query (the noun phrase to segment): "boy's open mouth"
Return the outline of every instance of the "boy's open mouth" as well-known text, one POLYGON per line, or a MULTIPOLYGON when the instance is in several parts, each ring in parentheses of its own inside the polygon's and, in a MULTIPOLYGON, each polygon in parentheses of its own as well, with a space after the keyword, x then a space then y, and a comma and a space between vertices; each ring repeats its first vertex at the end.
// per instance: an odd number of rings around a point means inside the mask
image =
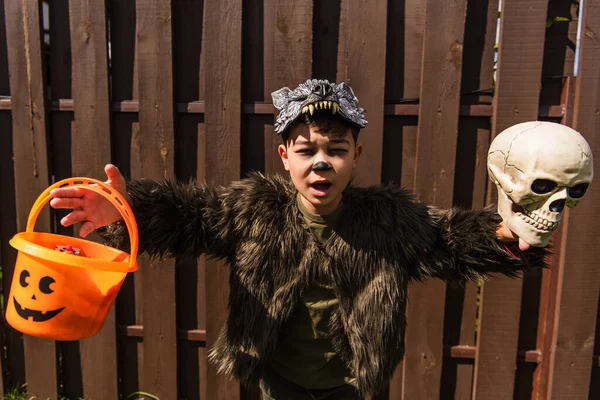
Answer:
POLYGON ((332 185, 330 182, 316 182, 310 185, 312 189, 314 194, 318 196, 323 196, 327 194, 332 185))

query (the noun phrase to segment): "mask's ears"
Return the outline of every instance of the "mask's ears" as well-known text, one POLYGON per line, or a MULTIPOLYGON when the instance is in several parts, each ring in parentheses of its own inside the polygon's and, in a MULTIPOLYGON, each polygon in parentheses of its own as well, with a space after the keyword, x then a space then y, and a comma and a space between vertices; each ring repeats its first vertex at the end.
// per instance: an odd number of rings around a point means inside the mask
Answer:
POLYGON ((280 89, 271 93, 271 95, 274 107, 278 110, 280 110, 285 107, 286 107, 289 101, 289 94, 293 91, 287 87, 284 87, 280 89))
POLYGON ((278 153, 282 161, 285 170, 289 172, 289 161, 288 157, 287 148, 284 144, 280 144, 278 147, 278 153))

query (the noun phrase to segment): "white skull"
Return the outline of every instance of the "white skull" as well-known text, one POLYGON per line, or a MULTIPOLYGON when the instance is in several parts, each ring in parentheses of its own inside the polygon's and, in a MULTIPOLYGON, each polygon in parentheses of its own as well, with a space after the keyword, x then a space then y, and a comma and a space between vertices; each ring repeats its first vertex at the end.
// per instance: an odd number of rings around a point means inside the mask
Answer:
POLYGON ((529 245, 541 247, 546 246, 552 233, 557 229, 560 222, 564 206, 575 207, 585 194, 593 177, 593 164, 591 148, 582 135, 567 126, 551 122, 531 121, 512 126, 500 133, 490 145, 487 164, 490 178, 496 185, 498 190, 498 211, 509 229, 515 233, 529 245))

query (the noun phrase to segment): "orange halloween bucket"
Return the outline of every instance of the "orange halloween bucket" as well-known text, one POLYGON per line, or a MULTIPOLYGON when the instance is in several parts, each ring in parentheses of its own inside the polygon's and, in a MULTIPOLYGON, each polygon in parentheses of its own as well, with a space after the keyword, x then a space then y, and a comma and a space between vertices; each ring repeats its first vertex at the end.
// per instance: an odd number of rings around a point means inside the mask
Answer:
POLYGON ((55 340, 78 340, 95 335, 102 327, 127 273, 137 271, 138 230, 133 213, 127 202, 117 191, 98 180, 77 177, 62 180, 49 187, 38 197, 29 214, 26 231, 15 235, 9 242, 18 252, 10 293, 6 306, 6 319, 13 328, 25 334, 55 340), (131 255, 116 249, 84 239, 48 233, 39 233, 33 231, 38 216, 43 207, 51 200, 50 190, 68 186, 75 186, 98 193, 110 201, 120 212, 128 229, 131 245, 131 255))

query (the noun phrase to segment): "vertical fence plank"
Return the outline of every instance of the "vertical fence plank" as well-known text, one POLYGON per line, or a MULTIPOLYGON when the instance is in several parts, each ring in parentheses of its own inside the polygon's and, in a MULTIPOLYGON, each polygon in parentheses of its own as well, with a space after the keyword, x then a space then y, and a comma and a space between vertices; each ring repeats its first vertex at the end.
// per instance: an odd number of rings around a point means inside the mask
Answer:
MULTIPOLYGON (((425 26, 426 0, 407 0, 405 4, 406 10, 404 37, 405 41, 404 73, 399 79, 403 79, 403 86, 401 102, 410 102, 410 99, 418 99, 421 91, 423 41, 425 26)), ((413 188, 415 183, 415 175, 417 152, 418 119, 414 117, 403 117, 401 122, 402 134, 402 153, 400 183, 407 188, 413 188)))
MULTIPOLYGON (((0 200, 0 265, 2 272, 2 297, 7 298, 10 290, 16 257, 16 252, 9 245, 9 240, 16 232, 16 218, 15 203, 12 141, 11 116, 9 111, 0 111, 0 139, 2 143, 0 147, 0 191, 4 194, 0 200)), ((5 387, 13 387, 24 383, 23 347, 20 334, 9 326, 6 321, 3 313, 0 322, 0 345, 6 349, 6 355, 1 357, 1 379, 5 387)), ((5 54, 0 47, 0 57, 5 54)), ((5 392, 1 387, 0 394, 5 392)), ((0 10, 0 22, 2 17, 0 10)), ((5 75, 8 81, 8 74, 5 75)), ((0 75, 0 80, 4 79, 0 75)))
MULTIPOLYGON (((8 42, 8 61, 12 102, 13 151, 20 156, 14 158, 15 185, 17 220, 17 231, 24 231, 30 209, 37 197, 49 185, 49 178, 46 137, 47 125, 45 86, 43 74, 43 67, 40 31, 40 4, 36 0, 5 1, 6 26, 7 36, 11 38, 8 42)), ((57 394, 56 355, 55 342, 32 337, 24 336, 27 389, 29 395, 55 399, 57 394)), ((50 232, 50 219, 47 207, 38 219, 35 230, 50 232)))
POLYGON ((577 46, 578 14, 580 6, 578 2, 577 3, 567 0, 555 0, 548 3, 548 10, 546 36, 543 59, 542 74, 543 78, 540 99, 540 105, 547 106, 561 103, 562 88, 563 86, 563 76, 572 76, 574 72, 574 59, 577 46), (561 20, 555 22, 556 18, 561 20))
MULTIPOLYGON (((270 88, 266 87, 265 98, 270 99, 271 92, 285 86, 293 88, 312 76, 312 34, 313 0, 275 0, 275 10, 273 56, 273 81, 274 87, 270 88)), ((265 131, 265 159, 268 163, 265 172, 287 174, 277 153, 277 148, 281 141, 279 136, 274 135, 273 130, 268 127, 265 131)))
MULTIPOLYGON (((422 58, 422 48, 425 19, 425 0, 388 0, 387 39, 387 57, 385 88, 385 102, 391 104, 414 103, 419 99, 422 58)), ((411 116, 389 116, 385 118, 384 133, 382 183, 394 182, 408 188, 413 188, 418 118, 411 116)))
MULTIPOLYGON (((199 329, 207 330, 207 311, 208 307, 212 307, 212 304, 207 304, 208 300, 207 293, 207 258, 204 254, 198 259, 197 268, 198 279, 196 283, 197 297, 196 301, 197 313, 197 323, 199 329)), ((205 161, 206 153, 206 127, 204 123, 198 125, 197 142, 197 163, 196 178, 199 183, 205 181, 206 165, 205 161)), ((199 395, 200 399, 208 399, 208 351, 207 342, 204 342, 204 347, 199 350, 198 355, 199 372, 198 375, 199 380, 198 385, 199 395)))
MULTIPOLYGON (((275 7, 267 1, 242 0, 242 38, 241 99, 242 103, 250 103, 258 101, 270 101, 271 97, 266 85, 267 75, 272 79, 273 73, 267 73, 267 64, 274 66, 274 56, 272 49, 275 38, 273 30, 269 29, 267 38, 267 26, 275 25, 275 16, 266 13, 275 11, 275 7), (271 45, 270 53, 265 49, 271 45), (266 7, 272 7, 268 12, 266 7)), ((274 115, 243 115, 241 120, 240 141, 241 152, 240 157, 241 176, 244 177, 249 171, 264 171, 266 165, 274 165, 272 157, 268 164, 265 159, 265 151, 270 151, 270 157, 277 156, 271 149, 271 145, 275 144, 273 127, 274 115), (270 146, 266 150, 265 142, 270 146)), ((261 395, 259 386, 246 387, 242 386, 240 390, 240 398, 244 400, 259 400, 261 395)))
MULTIPOLYGON (((381 21, 387 21, 387 1, 377 0, 370 0, 358 2, 350 0, 341 0, 338 47, 337 76, 338 83, 344 81, 351 86, 355 94, 358 98, 360 107, 364 108, 368 126, 362 129, 358 140, 363 146, 363 152, 353 182, 358 185, 369 185, 381 183, 383 163, 382 158, 383 142, 385 73, 386 65, 386 24, 381 21)), ((385 392, 380 395, 385 397, 385 392)))
MULTIPOLYGON (((11 115, 11 111, 0 111, 0 190, 3 194, 0 203, 0 265, 2 269, 2 294, 6 299, 10 290, 16 258, 16 251, 10 246, 8 242, 16 232, 15 188, 13 158, 13 145, 11 115)), ((22 335, 8 325, 3 314, 1 322, 0 331, 2 335, 2 345, 7 347, 2 366, 2 379, 4 389, 11 389, 25 383, 25 371, 22 335)), ((0 0, 0 98, 6 98, 10 95, 9 82, 9 72, 7 56, 7 36, 5 20, 5 0, 0 0)))
MULTIPOLYGON (((74 100, 74 115, 76 128, 71 141, 72 157, 72 176, 103 177, 103 166, 111 161, 110 138, 110 121, 107 48, 106 16, 105 0, 85 0, 77 2, 69 1, 72 71, 72 96, 74 100)), ((118 398, 116 350, 116 333, 114 307, 106 318, 103 328, 95 337, 80 342, 81 365, 83 389, 84 396, 108 399, 118 398)))
MULTIPOLYGON (((539 324, 537 342, 542 355, 542 361, 534 373, 533 382, 532 399, 538 400, 550 398, 548 394, 551 389, 550 380, 550 375, 554 358, 555 342, 555 326, 558 313, 556 313, 559 290, 559 286, 562 281, 562 272, 565 263, 561 261, 562 243, 566 233, 568 211, 565 211, 563 218, 565 222, 561 224, 552 237, 551 244, 555 250, 550 262, 550 268, 543 273, 541 289, 539 324)), ((574 78, 566 80, 565 89, 567 96, 565 103, 567 111, 563 117, 563 124, 572 126, 572 116, 574 89, 574 78)))
POLYGON ((309 0, 277 0, 275 4, 275 31, 274 54, 274 70, 275 90, 283 86, 293 88, 311 76, 312 64, 312 24, 313 2, 309 0))
MULTIPOLYGON (((556 301, 557 277, 564 266, 560 261, 561 238, 567 231, 560 228, 553 236, 550 246, 555 249, 553 256, 552 267, 546 270, 532 270, 524 272, 521 305, 521 315, 519 327, 518 349, 519 353, 531 349, 540 349, 542 357, 539 365, 519 360, 517 365, 514 394, 514 398, 545 398, 546 394, 541 397, 540 389, 547 390, 548 364, 552 357, 547 357, 549 349, 547 339, 551 340, 556 301)), ((572 124, 572 111, 566 108, 572 109, 571 78, 564 78, 573 74, 575 46, 571 45, 576 42, 577 17, 572 18, 577 12, 579 5, 566 0, 548 2, 547 22, 543 54, 542 75, 542 84, 540 96, 540 108, 558 104, 563 104, 562 123, 572 124), (554 21, 557 16, 563 19, 574 19, 571 21, 554 21)))
POLYGON ((337 57, 332 57, 333 54, 337 54, 338 50, 340 21, 341 1, 331 1, 329 2, 314 2, 313 14, 312 67, 312 76, 319 79, 327 79, 331 82, 336 82, 337 66, 337 57))
MULTIPOLYGON (((135 160, 141 176, 157 180, 174 179, 174 104, 173 97, 171 0, 154 1, 148 0, 138 0, 136 4, 138 26, 137 31, 137 51, 139 74, 139 118, 140 138, 139 161, 135 160)), ((144 257, 140 266, 141 278, 143 289, 142 317, 144 326, 143 341, 143 355, 141 389, 160 398, 177 398, 177 349, 175 295, 175 273, 173 260, 154 260, 144 257)))
MULTIPOLYGON (((492 97, 495 44, 498 13, 498 0, 467 2, 464 38, 464 50, 461 85, 461 104, 471 104, 476 105, 491 104, 492 97)), ((457 345, 475 346, 478 283, 470 282, 463 287, 447 286, 446 300, 444 314, 444 344, 445 356, 442 369, 441 399, 470 399, 472 391, 473 361, 448 357, 448 349, 457 345)), ((487 183, 487 171, 485 161, 490 142, 490 118, 461 117, 459 124, 459 134, 457 142, 456 167, 454 177, 454 189, 453 204, 457 206, 480 208, 484 206, 487 183)))
POLYGON ((354 181, 358 185, 369 185, 381 183, 382 173, 382 163, 384 108, 384 100, 386 57, 386 24, 382 21, 387 21, 387 1, 379 0, 370 0, 358 2, 350 0, 341 0, 340 16, 338 60, 337 73, 338 81, 346 81, 352 88, 359 100, 359 104, 365 111, 368 126, 362 129, 358 140, 363 146, 363 153, 359 162, 354 181))
MULTIPOLYGON (((415 99, 419 98, 421 72, 423 35, 425 23, 425 0, 389 0, 387 15, 387 34, 385 96, 385 103, 402 103, 411 98, 415 99)), ((387 116, 384 122, 384 141, 382 159, 382 183, 394 182, 405 187, 413 187, 417 133, 417 117, 407 117, 387 116)), ((390 400, 402 398, 403 388, 403 369, 404 361, 401 361, 390 382, 388 394, 390 400)))
POLYGON ((353 89, 359 100, 360 107, 365 108, 368 125, 361 133, 359 141, 363 144, 364 148, 356 174, 355 183, 359 185, 381 183, 383 136, 383 119, 386 55, 386 24, 381 21, 387 21, 387 1, 379 0, 370 0, 358 2, 347 0, 342 0, 342 9, 340 13, 345 19, 340 28, 340 37, 345 36, 344 45, 346 50, 338 65, 338 80, 345 80, 353 89))
MULTIPOLYGON (((548 2, 544 0, 530 0, 526 1, 504 0, 502 3, 498 67, 492 123, 492 134, 496 135, 510 126, 520 122, 537 119, 541 79, 541 74, 547 7, 548 2)), ((514 389, 519 320, 523 280, 501 277, 496 277, 483 284, 480 306, 473 397, 477 399, 497 398, 502 399, 512 398, 514 389)))
MULTIPOLYGON (((201 66, 204 54, 203 20, 204 8, 204 1, 187 0, 173 2, 173 31, 175 47, 173 51, 174 63, 175 93, 177 102, 185 102, 196 101, 204 98, 203 91, 201 66)), ((178 329, 190 330, 205 329, 206 321, 205 312, 206 308, 205 293, 205 255, 196 260, 177 260, 176 269, 176 296, 178 329)), ((200 114, 188 114, 180 113, 176 115, 175 150, 175 165, 177 179, 186 181, 196 178, 201 184, 203 177, 200 168, 204 169, 204 162, 199 159, 199 153, 204 154, 203 140, 204 116, 200 114)), ((178 397, 189 399, 206 399, 205 391, 207 354, 204 342, 194 342, 178 337, 178 397)))
MULTIPOLYGON (((270 103, 271 97, 265 84, 267 73, 266 63, 273 64, 274 58, 272 51, 269 58, 266 54, 267 41, 274 42, 274 32, 270 30, 267 38, 266 26, 275 24, 275 19, 272 15, 267 22, 265 14, 267 5, 265 1, 243 0, 242 7, 243 11, 242 16, 242 37, 241 100, 243 104, 266 101, 270 103)), ((241 123, 241 141, 240 145, 243 150, 241 154, 241 177, 246 176, 249 171, 265 171, 265 139, 268 139, 269 149, 271 148, 274 118, 274 114, 253 115, 243 113, 241 123), (271 129, 270 133, 265 133, 265 129, 271 129)))
MULTIPOLYGON (((207 261, 206 255, 202 255, 198 260, 197 265, 198 280, 196 284, 198 294, 196 300, 197 308, 198 328, 206 330, 207 326, 207 261)), ((196 155, 196 176, 197 182, 204 182, 206 178, 206 131, 205 118, 203 118, 202 123, 198 125, 196 155)), ((208 387, 209 365, 208 357, 209 351, 206 340, 198 353, 199 363, 199 377, 198 388, 201 399, 208 399, 208 387)), ((206 58, 204 55, 206 47, 206 24, 204 16, 205 12, 203 7, 202 40, 201 46, 202 50, 199 67, 199 99, 206 100, 206 58)), ((204 1, 202 6, 205 7, 204 1)))
MULTIPOLYGON (((414 188, 421 201, 444 208, 450 207, 452 198, 459 109, 464 25, 466 10, 466 1, 437 3, 428 0, 423 47, 423 62, 417 144, 417 156, 414 188)), ((445 284, 440 281, 431 281, 424 284, 413 283, 409 289, 410 303, 408 311, 407 347, 404 372, 405 398, 436 399, 440 397, 440 386, 443 352, 442 343, 445 284)))
MULTIPOLYGON (((241 28, 242 0, 205 0, 205 67, 206 79, 205 96, 206 100, 205 117, 205 175, 208 182, 225 185, 240 177, 240 125, 241 103, 241 28)), ((207 347, 212 346, 226 320, 228 297, 228 270, 222 261, 206 261, 206 299, 208 306, 206 312, 207 347)), ((224 400, 240 399, 239 384, 235 381, 230 381, 222 375, 217 375, 215 365, 208 365, 207 399, 224 400)))
POLYGON ((338 32, 338 41, 337 64, 336 78, 337 82, 347 81, 347 70, 348 46, 346 33, 348 30, 348 12, 349 2, 346 0, 340 0, 340 12, 338 32))
MULTIPOLYGON (((573 127, 573 104, 575 88, 574 67, 574 57, 576 46, 570 45, 577 42, 577 33, 579 4, 564 0, 549 2, 547 19, 551 21, 556 17, 568 18, 572 20, 553 23, 547 27, 542 70, 542 85, 540 97, 540 106, 549 106, 561 103, 564 107, 561 123, 573 127)), ((524 329, 520 328, 519 351, 527 347, 540 349, 542 356, 539 366, 523 366, 523 362, 518 364, 515 394, 523 392, 523 397, 530 392, 533 399, 548 399, 550 368, 554 359, 553 350, 554 328, 557 315, 556 310, 559 278, 565 265, 561 262, 562 238, 567 234, 564 223, 559 228, 553 235, 550 244, 554 249, 549 268, 542 272, 541 277, 537 329, 536 346, 529 343, 524 346, 522 338, 524 329), (528 375, 534 367, 532 380, 528 375), (525 385, 532 385, 531 389, 525 385)), ((522 304, 528 304, 528 289, 524 284, 522 304)), ((522 320, 533 320, 531 315, 525 317, 522 309, 522 320)))
POLYGON ((4 7, 5 0, 0 0, 0 96, 7 97, 10 95, 9 88, 9 75, 7 57, 7 37, 6 30, 5 11, 4 7))
MULTIPOLYGON (((263 58, 263 67, 264 81, 263 88, 264 92, 263 97, 264 101, 271 102, 272 100, 271 93, 279 88, 276 81, 275 70, 275 50, 276 10, 277 0, 263 0, 263 39, 264 43, 263 58)), ((275 150, 279 143, 274 137, 274 116, 271 122, 264 125, 263 132, 263 149, 264 169, 266 173, 282 172, 282 163, 275 158, 279 158, 275 150)))
MULTIPOLYGON (((499 0, 468 1, 465 25, 464 42, 464 55, 461 84, 461 104, 472 105, 490 105, 493 99, 494 77, 494 62, 499 0)), ((465 148, 465 154, 457 154, 455 180, 455 189, 453 201, 456 205, 479 207, 484 207, 488 181, 486 164, 487 152, 490 142, 490 118, 483 118, 463 117, 460 122, 459 129, 459 141, 466 136, 473 136, 470 147, 465 148), (462 156, 467 157, 465 161, 462 156)))
MULTIPOLYGON (((0 191, 4 194, 0 200, 0 265, 2 272, 2 284, 1 288, 3 298, 7 298, 11 285, 16 257, 16 253, 9 245, 9 240, 16 232, 15 218, 16 220, 14 182, 14 176, 12 154, 12 135, 10 112, 6 111, 0 111, 0 139, 3 143, 0 147, 0 191)), ((0 394, 4 393, 4 387, 11 388, 19 385, 25 382, 23 358, 23 348, 20 334, 9 326, 5 319, 3 311, 0 321, 0 345, 6 349, 6 355, 0 356, 0 394)), ((3 13, 0 8, 0 22, 3 13)), ((5 54, 0 47, 0 55, 5 54)), ((0 46, 3 44, 0 36, 0 46)), ((0 76, 0 82, 5 77, 0 76)), ((4 76, 8 79, 8 74, 4 76)))
MULTIPOLYGON (((591 365, 590 360, 593 356, 598 300, 598 288, 600 284, 600 270, 598 266, 598 253, 599 241, 594 228, 598 222, 597 203, 600 199, 600 191, 593 184, 585 197, 575 210, 570 210, 567 221, 567 235, 563 237, 561 261, 565 265, 559 284, 560 293, 557 303, 557 319, 555 323, 555 344, 551 374, 551 389, 550 398, 584 398, 590 389, 591 365)), ((600 153, 600 118, 597 113, 600 106, 600 76, 597 71, 600 60, 600 45, 597 39, 597 34, 600 30, 600 3, 596 0, 586 0, 584 4, 578 76, 575 97, 574 127, 584 135, 596 156, 600 153)), ((600 163, 597 156, 593 163, 597 171, 600 163)))
MULTIPOLYGON (((64 22, 69 20, 69 0, 55 0, 49 4, 49 42, 50 42, 48 59, 50 96, 50 101, 56 102, 62 99, 72 99, 72 91, 71 35, 69 24, 64 22)), ((73 112, 50 112, 50 135, 51 169, 54 181, 72 177, 71 152, 71 133, 73 126, 73 112)), ((52 209, 57 234, 72 235, 74 230, 72 227, 64 227, 56 222, 68 214, 70 210, 58 210, 52 209)), ((61 343, 62 351, 68 345, 78 346, 78 342, 61 343)), ((77 349, 77 358, 79 357, 77 349)))
POLYGON ((264 101, 271 102, 271 92, 278 89, 275 79, 274 60, 275 62, 275 35, 276 13, 276 2, 279 0, 263 0, 263 39, 264 43, 263 56, 264 91, 264 101))
POLYGON ((74 176, 104 177, 103 166, 110 161, 110 122, 108 77, 106 17, 106 9, 105 0, 82 0, 77 2, 69 2, 72 63, 72 95, 74 102, 75 123, 77 124, 76 134, 72 142, 72 172, 74 176))
MULTIPOLYGON (((49 3, 49 37, 50 41, 48 66, 49 70, 49 84, 51 101, 61 99, 72 99, 71 91, 72 81, 70 28, 68 23, 69 19, 69 0, 56 0, 49 3)), ((49 135, 51 159, 51 169, 54 181, 56 181, 73 176, 71 165, 71 136, 74 128, 72 112, 50 112, 50 130, 49 135)), ((58 342, 59 350, 59 384, 61 388, 60 394, 71 399, 83 396, 79 342, 75 341, 58 342)), ((63 227, 59 222, 61 218, 68 214, 69 210, 51 210, 56 233, 68 236, 73 235, 74 227, 63 227)))
MULTIPOLYGON (((108 0, 108 15, 110 22, 111 54, 111 100, 116 101, 138 99, 136 53, 135 49, 136 37, 136 11, 135 0, 108 0)), ((131 177, 130 166, 133 132, 137 130, 138 113, 123 113, 112 111, 111 148, 112 161, 126 177, 131 177)), ((139 389, 139 368, 138 339, 119 335, 117 342, 117 368, 119 392, 122 396, 127 396, 139 389)), ((138 322, 136 318, 142 313, 136 313, 136 308, 138 304, 135 292, 141 277, 137 273, 127 277, 120 290, 115 303, 115 311, 117 324, 121 326, 134 325, 138 322)))
MULTIPOLYGON (((111 79, 111 95, 113 101, 119 101, 139 99, 139 92, 137 74, 137 52, 135 51, 137 39, 136 32, 137 15, 136 8, 136 0, 108 0, 109 10, 111 46, 111 61, 110 65, 111 79)), ((123 162, 123 168, 125 171, 127 166, 123 162)))
MULTIPOLYGON (((550 1, 548 5, 543 53, 541 88, 539 102, 540 106, 545 109, 549 106, 559 104, 565 105, 568 101, 563 98, 563 87, 573 86, 564 77, 572 75, 573 71, 573 57, 575 50, 577 23, 577 18, 573 21, 553 21, 558 16, 562 19, 570 19, 580 5, 567 0, 550 1)), ((552 336, 552 330, 547 330, 545 317, 553 317, 553 314, 547 314, 549 303, 555 301, 556 285, 551 295, 546 292, 549 288, 548 283, 556 280, 549 274, 556 274, 563 266, 559 261, 554 268, 543 270, 528 270, 523 273, 523 279, 520 318, 518 340, 518 352, 534 349, 540 349, 544 355, 544 335, 552 336)), ((539 365, 519 360, 516 368, 514 398, 526 398, 540 396, 538 391, 542 370, 547 377, 547 362, 550 357, 542 357, 539 365)), ((560 237, 566 232, 561 229, 553 235, 550 246, 556 249, 553 258, 560 259, 560 237)), ((564 110, 562 118, 564 124, 567 117, 571 112, 564 110)), ((557 122, 556 118, 548 118, 557 122)))

